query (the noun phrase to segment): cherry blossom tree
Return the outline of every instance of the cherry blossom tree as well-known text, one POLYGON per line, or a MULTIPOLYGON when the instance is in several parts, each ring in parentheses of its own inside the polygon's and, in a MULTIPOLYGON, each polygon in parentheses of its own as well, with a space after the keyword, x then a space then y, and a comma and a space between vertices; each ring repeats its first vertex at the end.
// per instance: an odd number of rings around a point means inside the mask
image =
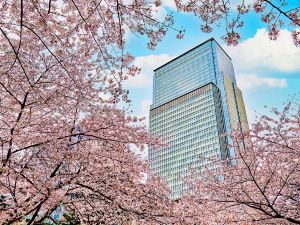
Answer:
MULTIPOLYGON (((140 125, 140 119, 130 115, 128 93, 123 87, 123 81, 139 73, 139 68, 132 65, 133 57, 125 50, 126 32, 131 32, 148 38, 148 48, 153 49, 169 29, 176 30, 178 38, 182 38, 184 32, 175 28, 173 17, 169 14, 162 22, 154 18, 154 13, 162 3, 158 0, 151 2, 145 0, 133 1, 115 0, 111 1, 99 0, 84 1, 72 0, 32 0, 28 1, 4 0, 0 2, 0 144, 1 148, 0 179, 0 224, 11 224, 25 221, 29 224, 38 223, 52 219, 51 214, 64 209, 75 212, 82 223, 91 224, 99 223, 112 224, 124 224, 137 221, 143 224, 168 224, 178 222, 176 203, 169 200, 169 191, 160 179, 150 176, 145 181, 145 174, 149 174, 147 163, 129 149, 132 144, 142 150, 146 144, 156 147, 160 144, 157 139, 149 136, 145 128, 140 125)), ((228 10, 222 10, 219 6, 221 1, 204 1, 202 6, 194 1, 187 5, 176 1, 179 10, 193 12, 200 16, 207 26, 204 30, 210 30, 208 26, 227 16, 228 10), (211 7, 214 11, 196 10, 198 6, 211 7)), ((254 8, 259 13, 267 13, 266 3, 282 15, 289 17, 295 27, 299 26, 299 13, 298 9, 287 12, 273 6, 271 1, 258 1, 254 8), (261 2, 261 10, 257 5, 261 2)), ((240 15, 249 11, 242 4, 238 11, 240 15)), ((299 35, 296 30, 293 34, 295 43, 299 43, 299 35)), ((234 34, 235 22, 228 34, 234 34)), ((227 44, 235 44, 232 37, 227 44)))
POLYGON ((241 133, 237 131, 232 134, 236 156, 234 165, 229 160, 213 162, 220 168, 216 171, 207 169, 204 173, 200 174, 200 179, 193 183, 195 190, 192 195, 180 201, 179 209, 185 209, 186 214, 185 218, 190 220, 186 224, 261 224, 300 224, 300 149, 300 106, 295 104, 287 104, 282 111, 274 109, 274 117, 262 116, 258 122, 254 124, 251 130, 246 133, 241 133))
POLYGON ((52 219, 50 215, 60 209, 74 210, 83 224, 120 224, 132 221, 140 221, 144 224, 154 224, 167 223, 173 203, 168 199, 168 189, 159 179, 152 177, 143 182, 148 171, 147 163, 129 149, 132 144, 142 150, 145 144, 156 146, 159 144, 158 140, 149 136, 144 126, 139 125, 141 120, 130 115, 127 109, 129 103, 128 92, 122 88, 122 82, 129 77, 137 74, 140 70, 131 64, 133 57, 124 51, 125 33, 126 28, 149 38, 149 48, 153 48, 173 23, 172 18, 167 17, 165 23, 159 23, 152 18, 154 5, 144 1, 136 1, 126 4, 122 1, 54 1, 17 1, 13 0, 0 2, 0 142, 1 146, 0 183, 0 224, 12 224, 25 221, 29 224, 38 223, 52 219))
MULTIPOLYGON (((222 29, 225 27, 225 34, 223 37, 224 41, 229 45, 237 45, 240 39, 239 29, 245 25, 243 19, 245 15, 251 12, 255 12, 260 16, 262 21, 266 24, 268 31, 269 38, 275 41, 278 37, 280 32, 280 28, 289 27, 292 31, 292 37, 295 45, 300 46, 300 3, 295 1, 281 0, 255 0, 251 1, 243 0, 191 0, 186 1, 175 0, 177 8, 182 11, 192 13, 200 18, 202 22, 201 29, 204 32, 211 32, 216 25, 222 29)), ((251 26, 251 24, 247 24, 246 25, 251 26)))

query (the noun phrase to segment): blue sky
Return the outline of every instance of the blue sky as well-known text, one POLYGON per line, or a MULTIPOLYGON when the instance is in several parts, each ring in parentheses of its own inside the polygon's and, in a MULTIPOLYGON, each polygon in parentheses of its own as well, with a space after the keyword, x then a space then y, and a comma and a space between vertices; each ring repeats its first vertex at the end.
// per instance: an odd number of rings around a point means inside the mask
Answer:
MULTIPOLYGON (((153 70, 166 62, 206 40, 213 37, 221 44, 232 59, 234 66, 238 84, 243 93, 245 103, 249 121, 253 122, 256 115, 268 113, 271 107, 279 107, 292 96, 300 92, 300 48, 293 45, 289 30, 285 29, 280 31, 280 36, 277 41, 270 41, 267 36, 267 32, 258 15, 254 13, 249 13, 245 18, 245 24, 240 33, 242 37, 241 43, 235 47, 227 47, 220 37, 225 33, 222 28, 216 28, 211 34, 205 34, 200 31, 200 22, 198 18, 190 14, 174 12, 176 22, 175 27, 186 29, 185 38, 181 40, 176 39, 176 32, 169 31, 164 39, 158 45, 154 50, 147 49, 147 41, 143 38, 131 34, 127 34, 127 41, 126 48, 136 57, 135 64, 142 68, 141 73, 136 77, 130 79, 125 83, 130 92, 130 97, 132 101, 132 109, 137 116, 147 116, 149 111, 149 107, 152 101, 152 84, 153 70)), ((166 0, 158 10, 156 17, 160 19, 175 8, 171 0, 166 0)))

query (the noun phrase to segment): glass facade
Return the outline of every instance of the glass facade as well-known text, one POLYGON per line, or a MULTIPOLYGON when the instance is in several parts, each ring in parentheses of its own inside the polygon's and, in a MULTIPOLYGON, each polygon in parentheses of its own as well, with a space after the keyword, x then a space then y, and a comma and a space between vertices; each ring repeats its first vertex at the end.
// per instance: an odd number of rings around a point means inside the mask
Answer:
POLYGON ((210 82, 215 79, 214 68, 214 64, 213 60, 211 56, 212 52, 211 44, 208 42, 190 51, 178 58, 155 70, 154 80, 153 85, 153 103, 152 107, 154 108, 167 102, 175 98, 183 95, 189 92, 210 82))
POLYGON ((225 132, 229 132, 238 125, 242 129, 247 129, 247 118, 241 92, 237 87, 232 63, 229 57, 218 44, 214 39, 210 39, 155 70, 153 85, 153 103, 150 110, 150 132, 155 135, 161 136, 168 145, 157 150, 149 149, 149 154, 150 166, 154 174, 161 176, 166 179, 171 189, 173 198, 177 198, 188 189, 183 180, 191 168, 200 170, 207 166, 213 169, 210 158, 224 158, 230 156, 234 156, 234 149, 226 149, 226 142, 232 141, 221 136, 225 132))

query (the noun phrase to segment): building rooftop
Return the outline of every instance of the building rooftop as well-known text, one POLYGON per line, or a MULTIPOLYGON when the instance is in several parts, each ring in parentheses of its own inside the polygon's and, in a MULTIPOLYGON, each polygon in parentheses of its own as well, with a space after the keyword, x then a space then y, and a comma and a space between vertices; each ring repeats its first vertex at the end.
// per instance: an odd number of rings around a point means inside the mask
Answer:
POLYGON ((214 41, 223 51, 230 59, 231 61, 231 58, 224 50, 221 46, 214 38, 211 38, 207 40, 198 45, 187 51, 181 54, 168 62, 155 69, 154 68, 154 72, 159 69, 172 62, 186 54, 192 51, 202 45, 206 43, 212 41, 210 42, 214 41))

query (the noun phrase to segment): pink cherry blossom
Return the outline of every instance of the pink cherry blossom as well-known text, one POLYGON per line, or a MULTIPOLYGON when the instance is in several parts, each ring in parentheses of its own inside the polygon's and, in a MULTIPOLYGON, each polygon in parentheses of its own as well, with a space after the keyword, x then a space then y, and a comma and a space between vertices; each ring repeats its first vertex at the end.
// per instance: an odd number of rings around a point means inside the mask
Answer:
POLYGON ((234 46, 238 44, 240 37, 240 35, 238 33, 232 32, 227 35, 228 36, 223 37, 223 38, 227 44, 228 45, 234 45, 234 46))
POLYGON ((299 30, 296 30, 292 31, 292 36, 294 43, 296 46, 300 46, 300 31, 299 30))
POLYGON ((277 40, 278 36, 279 36, 279 32, 280 32, 278 28, 277 29, 276 25, 273 24, 269 30, 268 34, 271 41, 272 40, 277 40))
POLYGON ((132 152, 131 145, 141 150, 146 145, 160 146, 159 140, 150 136, 144 126, 139 125, 137 117, 130 116, 129 110, 118 109, 118 103, 129 105, 128 91, 123 88, 123 80, 138 74, 140 69, 132 64, 134 58, 124 50, 125 32, 127 28, 148 38, 150 43, 156 44, 165 34, 166 29, 173 23, 171 16, 163 23, 159 24, 152 19, 153 12, 149 3, 144 1, 124 3, 123 1, 79 1, 75 0, 59 1, 16 1, 12 0, 0 3, 0 141, 1 145, 0 182, 0 224, 24 223, 27 217, 27 224, 40 223, 48 219, 51 213, 61 208, 76 212, 82 224, 94 224, 99 221, 104 224, 121 224, 125 221, 137 221, 142 224, 169 223, 172 213, 173 204, 169 198, 168 188, 161 180, 150 175, 147 162, 132 152), (146 173, 149 179, 143 181, 146 173))
POLYGON ((225 160, 210 159, 214 166, 207 166, 203 173, 195 173, 191 175, 191 181, 187 180, 194 189, 193 193, 180 200, 178 207, 178 211, 182 211, 182 217, 187 218, 188 222, 182 224, 243 224, 247 225, 272 224, 300 224, 300 218, 299 206, 300 202, 299 194, 300 176, 300 142, 299 105, 298 102, 289 103, 281 110, 273 109, 273 116, 263 116, 253 125, 249 132, 241 133, 238 129, 231 134, 235 151, 235 157, 225 160))
MULTIPOLYGON (((162 1, 124 1, 120 0, 104 1, 81 1, 77 0, 51 1, 26 1, 7 0, 0 3, 0 165, 0 224, 16 224, 20 223, 37 224, 49 219, 50 214, 61 208, 75 212, 82 224, 128 224, 132 223, 145 224, 206 224, 214 219, 226 219, 225 223, 232 221, 240 216, 247 205, 226 208, 229 204, 220 205, 213 201, 229 193, 230 200, 236 198, 244 201, 248 197, 236 187, 247 188, 240 183, 235 185, 234 181, 238 178, 249 179, 245 165, 239 163, 237 167, 225 167, 226 176, 233 179, 220 183, 200 183, 196 185, 208 191, 193 198, 183 198, 176 201, 169 200, 169 191, 164 182, 151 174, 146 161, 142 159, 131 150, 132 145, 141 150, 148 144, 157 149, 162 143, 158 137, 152 137, 140 123, 144 119, 133 117, 127 106, 120 110, 119 105, 129 106, 128 90, 124 89, 123 81, 138 74, 140 69, 133 65, 134 57, 125 50, 126 33, 131 32, 145 37, 148 41, 148 48, 153 49, 162 40, 168 30, 175 30, 179 39, 183 38, 184 29, 177 29, 172 14, 168 15, 162 22, 154 18, 154 5, 162 7, 162 1), (216 217, 212 216, 217 210, 221 211, 216 217)), ((233 134, 239 159, 247 157, 247 165, 258 173, 258 183, 266 186, 265 198, 252 181, 249 185, 251 195, 268 214, 262 214, 252 207, 242 218, 247 222, 252 218, 276 220, 283 224, 287 221, 298 221, 299 195, 298 172, 299 154, 295 149, 299 149, 299 130, 296 126, 299 120, 285 116, 280 122, 264 117, 251 134, 233 134), (248 152, 241 148, 242 140, 246 140, 248 152), (276 214, 270 205, 266 200, 276 203, 276 214), (270 138, 271 142, 266 142, 260 138, 270 138), (266 184, 269 177, 272 185, 266 184), (292 123, 292 127, 283 126, 292 123), (279 194, 278 187, 283 187, 279 194), (273 149, 278 150, 274 155, 273 149)), ((178 10, 196 15, 202 22, 203 31, 210 32, 214 26, 224 23, 225 42, 230 45, 237 45, 240 39, 239 29, 244 25, 242 17, 250 11, 250 6, 261 16, 265 16, 272 11, 269 23, 269 34, 271 39, 276 39, 279 34, 278 27, 283 16, 287 21, 286 25, 291 26, 294 43, 299 46, 299 10, 291 8, 286 10, 272 1, 258 0, 248 7, 242 0, 237 10, 232 13, 230 1, 210 0, 199 0, 187 1, 174 0, 178 10)))
POLYGON ((283 28, 284 25, 293 31, 300 28, 299 9, 300 6, 298 2, 293 5, 292 2, 284 1, 256 0, 248 3, 247 1, 241 0, 235 1, 234 5, 232 1, 198 0, 188 1, 175 0, 177 8, 181 11, 191 13, 199 17, 201 23, 200 27, 203 32, 211 32, 215 29, 221 29, 227 35, 223 35, 224 41, 229 45, 237 45, 240 38, 240 30, 245 26, 252 26, 252 24, 245 23, 244 16, 250 12, 253 12, 258 15, 265 24, 269 32, 269 36, 271 40, 276 40, 279 34, 278 28, 283 28), (282 21, 288 21, 285 23, 282 21), (235 35, 228 35, 233 34, 235 35))

